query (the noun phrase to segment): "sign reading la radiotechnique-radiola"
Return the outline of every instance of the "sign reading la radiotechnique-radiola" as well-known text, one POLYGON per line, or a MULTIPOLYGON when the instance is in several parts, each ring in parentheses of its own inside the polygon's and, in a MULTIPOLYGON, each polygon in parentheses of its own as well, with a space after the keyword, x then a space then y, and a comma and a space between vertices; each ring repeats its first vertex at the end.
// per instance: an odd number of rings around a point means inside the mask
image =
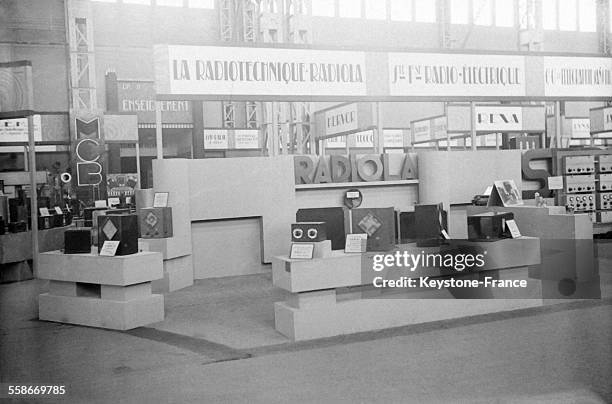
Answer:
POLYGON ((230 94, 256 96, 261 95, 298 96, 366 96, 366 79, 365 52, 292 49, 224 47, 206 46, 155 46, 157 92, 161 94, 210 95, 225 95, 230 94))
POLYGON ((169 98, 225 99, 298 100, 310 101, 325 100, 402 101, 421 100, 512 100, 577 99, 612 100, 612 57, 576 57, 509 54, 401 52, 370 52, 300 48, 156 45, 154 49, 156 77, 156 93, 160 99, 169 98))

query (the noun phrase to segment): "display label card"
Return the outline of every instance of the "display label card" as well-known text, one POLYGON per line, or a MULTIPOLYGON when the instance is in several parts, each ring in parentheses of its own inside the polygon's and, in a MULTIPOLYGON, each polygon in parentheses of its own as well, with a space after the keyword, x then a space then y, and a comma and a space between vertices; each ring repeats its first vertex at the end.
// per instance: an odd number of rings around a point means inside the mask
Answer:
POLYGON ((563 183, 563 176, 557 176, 553 177, 548 177, 548 188, 551 190, 559 190, 564 188, 563 183))
POLYGON ((96 200, 94 203, 94 207, 107 207, 107 201, 105 200, 96 200))
POLYGON ((55 213, 58 214, 63 214, 63 213, 62 209, 58 206, 57 206, 53 209, 55 209, 55 213))
POLYGON ((41 216, 50 216, 50 212, 49 212, 48 208, 44 207, 40 207, 39 210, 41 216))
POLYGON ((292 243, 291 248, 290 255, 290 259, 304 259, 308 260, 313 258, 314 250, 314 243, 292 243))
POLYGON ((167 207, 168 204, 169 194, 168 192, 156 192, 154 196, 153 208, 154 207, 167 207))
POLYGON ((106 241, 105 241, 100 251, 99 255, 104 256, 115 256, 118 247, 120 243, 119 239, 114 241, 108 240, 106 241))
POLYGON ((346 193, 346 195, 347 199, 351 199, 360 198, 361 195, 360 194, 358 191, 350 191, 346 193))
POLYGON ((111 197, 113 198, 108 198, 108 206, 112 207, 120 204, 120 199, 116 197, 111 197))
POLYGON ((368 234, 349 234, 346 236, 345 249, 345 253, 362 253, 366 252, 367 240, 368 234))
POLYGON ((515 221, 516 220, 506 220, 506 225, 511 233, 513 239, 514 238, 518 238, 522 237, 522 236, 518 227, 515 221))

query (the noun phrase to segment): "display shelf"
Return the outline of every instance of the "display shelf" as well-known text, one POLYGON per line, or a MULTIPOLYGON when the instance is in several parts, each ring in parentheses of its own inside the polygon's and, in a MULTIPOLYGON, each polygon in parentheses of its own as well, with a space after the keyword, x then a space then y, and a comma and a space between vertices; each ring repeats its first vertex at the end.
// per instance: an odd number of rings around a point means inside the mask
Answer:
POLYGON ((39 278, 60 281, 125 286, 160 279, 163 275, 162 254, 155 252, 140 252, 136 254, 110 257, 93 254, 65 254, 60 251, 54 251, 39 254, 39 278))
MULTIPOLYGON (((30 230, 26 232, 0 234, 0 264, 15 263, 32 259, 32 234, 30 230)), ((60 227, 43 230, 38 230, 39 247, 39 251, 44 252, 55 250, 63 249, 64 237, 64 233, 70 226, 60 227)))
POLYGON ((193 285, 194 278, 191 241, 189 237, 185 236, 179 236, 168 238, 143 238, 139 239, 139 243, 145 245, 147 250, 161 253, 163 257, 163 276, 153 282, 153 290, 158 293, 171 292, 193 285))
POLYGON ((412 185, 419 185, 419 179, 411 179, 409 180, 383 181, 361 182, 332 183, 310 184, 301 184, 295 185, 296 191, 305 190, 322 189, 345 188, 352 188, 375 187, 389 186, 412 185))
POLYGON ((153 291, 157 293, 163 293, 176 291, 190 286, 194 284, 193 257, 192 255, 183 256, 169 259, 163 261, 163 277, 152 282, 153 291))
POLYGON ((128 330, 164 320, 164 295, 151 295, 146 298, 135 299, 127 301, 122 301, 85 297, 71 297, 54 295, 48 293, 39 295, 39 316, 40 320, 74 324, 118 330, 128 330))
POLYGON ((122 330, 130 329, 164 320, 164 295, 152 294, 152 281, 161 278, 163 273, 162 254, 157 252, 142 252, 130 255, 109 257, 92 254, 64 254, 58 251, 40 254, 39 265, 39 278, 49 280, 49 292, 39 296, 39 319, 44 320, 122 330))
MULTIPOLYGON (((334 290, 327 290, 295 294, 292 298, 284 302, 276 302, 274 306, 276 330, 294 341, 308 340, 416 324, 522 309, 541 306, 543 302, 538 298, 525 299, 509 298, 481 299, 455 299, 451 293, 445 290, 429 292, 409 298, 390 299, 378 298, 348 298, 334 290)), ((499 271, 499 279, 519 279, 527 272, 522 268, 499 271)), ((535 295, 540 295, 540 281, 536 281, 535 295)))
POLYGON ((159 252, 162 254, 164 260, 172 259, 192 254, 192 248, 190 238, 187 236, 175 236, 177 237, 161 238, 140 238, 138 242, 148 246, 148 251, 159 252))
MULTIPOLYGON (((305 340, 440 320, 541 305, 540 281, 533 281, 536 285, 531 291, 535 299, 469 300, 455 300, 452 294, 446 290, 425 292, 424 299, 398 299, 366 298, 359 292, 339 295, 339 291, 346 288, 370 285, 374 276, 385 274, 361 269, 370 266, 375 253, 349 254, 339 251, 333 251, 330 257, 310 260, 294 260, 284 256, 273 259, 273 282, 275 286, 293 292, 288 301, 275 303, 275 328, 282 334, 294 340, 305 340)), ((527 279, 527 267, 540 264, 540 240, 532 237, 522 237, 517 239, 506 239, 490 242, 453 241, 453 248, 468 248, 472 251, 486 251, 486 265, 481 269, 498 275, 500 279, 527 279)), ((433 268, 419 268, 414 271, 406 270, 401 274, 411 278, 450 275, 449 271, 433 268)), ((417 254, 437 251, 444 253, 444 247, 421 248, 411 244, 402 246, 402 250, 417 254)), ((491 291, 487 290, 491 297, 508 297, 491 291)), ((459 276, 472 274, 454 273, 459 276)), ((388 271, 398 271, 396 267, 388 271)))
MULTIPOLYGON (((275 257, 272 264, 273 284, 278 287, 293 293, 366 285, 371 283, 370 271, 362 271, 362 265, 371 267, 374 255, 379 254, 371 252, 363 254, 348 254, 341 251, 332 251, 330 257, 308 260, 294 260, 285 256, 275 257)), ((454 246, 475 250, 486 251, 485 266, 480 270, 497 270, 509 268, 530 266, 540 264, 540 239, 531 237, 522 237, 517 239, 504 239, 492 242, 453 241, 454 246)), ((440 276, 448 273, 436 268, 420 267, 406 275, 411 277, 428 276, 440 276)), ((419 247, 413 244, 402 245, 401 250, 416 255, 423 253, 438 252, 445 253, 439 248, 427 248, 419 247)))

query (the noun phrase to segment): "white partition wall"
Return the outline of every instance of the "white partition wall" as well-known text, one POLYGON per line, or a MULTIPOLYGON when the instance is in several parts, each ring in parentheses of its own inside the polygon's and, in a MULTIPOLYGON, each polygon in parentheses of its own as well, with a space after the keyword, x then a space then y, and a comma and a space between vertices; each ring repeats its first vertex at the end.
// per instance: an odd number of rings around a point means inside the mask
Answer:
POLYGON ((419 186, 419 203, 436 203, 443 202, 446 208, 453 204, 463 204, 470 203, 474 196, 483 193, 488 185, 493 185, 495 180, 509 179, 514 181, 520 187, 522 182, 521 163, 521 150, 494 150, 488 151, 420 152, 418 158, 419 186))

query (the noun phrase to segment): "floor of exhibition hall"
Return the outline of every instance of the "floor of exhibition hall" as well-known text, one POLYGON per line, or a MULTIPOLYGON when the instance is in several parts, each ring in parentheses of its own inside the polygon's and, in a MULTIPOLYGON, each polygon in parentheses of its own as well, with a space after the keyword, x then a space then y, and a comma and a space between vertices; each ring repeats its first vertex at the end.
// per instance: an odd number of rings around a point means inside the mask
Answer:
POLYGON ((3 359, 0 376, 5 381, 54 383, 67 384, 68 396, 82 402, 125 402, 128 396, 140 402, 308 402, 335 401, 358 402, 370 401, 389 402, 548 402, 589 403, 612 402, 612 360, 612 256, 599 257, 603 300, 570 301, 542 307, 425 324, 306 342, 291 342, 274 330, 273 302, 286 299, 286 292, 273 287, 270 274, 264 274, 196 281, 194 286, 166 295, 166 318, 163 322, 125 332, 37 321, 37 295, 48 287, 44 281, 36 280, 0 285, 0 355, 3 359))

